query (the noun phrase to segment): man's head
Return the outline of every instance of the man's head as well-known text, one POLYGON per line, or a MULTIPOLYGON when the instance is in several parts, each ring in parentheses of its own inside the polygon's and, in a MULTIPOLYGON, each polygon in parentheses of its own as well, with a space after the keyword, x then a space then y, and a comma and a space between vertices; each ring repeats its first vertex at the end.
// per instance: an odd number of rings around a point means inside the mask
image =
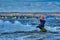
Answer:
POLYGON ((41 19, 44 20, 44 15, 43 16, 42 14, 41 19))

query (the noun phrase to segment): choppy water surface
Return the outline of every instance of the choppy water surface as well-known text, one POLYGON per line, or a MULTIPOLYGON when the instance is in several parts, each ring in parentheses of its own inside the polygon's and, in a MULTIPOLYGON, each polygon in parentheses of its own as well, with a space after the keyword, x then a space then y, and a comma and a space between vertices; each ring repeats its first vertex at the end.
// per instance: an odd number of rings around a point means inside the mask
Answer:
MULTIPOLYGON (((60 33, 48 33, 50 32, 44 33, 17 33, 5 34, 1 34, 1 33, 5 32, 9 32, 22 31, 27 31, 38 30, 40 30, 36 28, 37 24, 38 24, 37 21, 31 20, 33 21, 26 20, 22 21, 24 20, 20 21, 17 21, 17 20, 12 23, 11 21, 7 20, 8 21, 0 20, 0 36, 0 40, 60 40, 60 33), (35 23, 34 25, 32 24, 35 23)), ((59 20, 57 16, 57 20, 56 18, 50 18, 47 20, 46 21, 45 27, 46 29, 54 32, 54 31, 59 32, 60 32, 60 18, 59 20)))
POLYGON ((0 40, 60 40, 60 34, 56 34, 48 33, 19 33, 15 34, 10 34, 0 35, 0 40))

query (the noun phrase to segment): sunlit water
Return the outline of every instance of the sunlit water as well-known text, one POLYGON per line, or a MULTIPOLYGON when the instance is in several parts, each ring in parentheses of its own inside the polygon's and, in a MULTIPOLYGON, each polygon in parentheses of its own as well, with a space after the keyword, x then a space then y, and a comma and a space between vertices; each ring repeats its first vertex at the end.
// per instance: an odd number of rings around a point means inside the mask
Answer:
MULTIPOLYGON (((1 20, 0 21, 0 40, 60 40, 60 34, 58 33, 20 33, 6 34, 1 34, 1 33, 5 32, 9 32, 22 31, 27 31, 40 30, 37 28, 36 27, 38 24, 37 20, 34 20, 30 21, 26 20, 22 21, 24 20, 18 21, 17 20, 12 22, 8 20, 7 21, 1 20), (34 26, 33 24, 34 22, 34 26)), ((57 16, 57 18, 52 17, 54 18, 51 17, 49 18, 47 18, 46 21, 45 27, 46 29, 54 32, 54 31, 59 32, 60 32, 60 20, 57 16)))

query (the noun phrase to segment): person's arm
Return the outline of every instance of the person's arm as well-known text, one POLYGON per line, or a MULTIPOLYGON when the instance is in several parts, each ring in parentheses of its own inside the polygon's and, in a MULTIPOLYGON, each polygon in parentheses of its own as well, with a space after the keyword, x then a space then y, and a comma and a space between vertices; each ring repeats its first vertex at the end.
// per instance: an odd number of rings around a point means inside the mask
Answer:
POLYGON ((38 20, 38 24, 40 24, 40 20, 38 20))
POLYGON ((40 24, 38 24, 40 27, 41 23, 41 18, 38 23, 40 24))

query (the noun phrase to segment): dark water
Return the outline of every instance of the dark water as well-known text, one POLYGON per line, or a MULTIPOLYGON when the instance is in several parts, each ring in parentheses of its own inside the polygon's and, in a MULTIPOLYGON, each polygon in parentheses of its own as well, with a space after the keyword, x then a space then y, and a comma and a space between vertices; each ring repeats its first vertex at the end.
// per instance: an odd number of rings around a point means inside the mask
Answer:
POLYGON ((5 40, 9 39, 7 40, 60 40, 60 34, 47 33, 19 33, 15 34, 10 34, 0 35, 0 39, 3 40, 4 39, 5 40))

